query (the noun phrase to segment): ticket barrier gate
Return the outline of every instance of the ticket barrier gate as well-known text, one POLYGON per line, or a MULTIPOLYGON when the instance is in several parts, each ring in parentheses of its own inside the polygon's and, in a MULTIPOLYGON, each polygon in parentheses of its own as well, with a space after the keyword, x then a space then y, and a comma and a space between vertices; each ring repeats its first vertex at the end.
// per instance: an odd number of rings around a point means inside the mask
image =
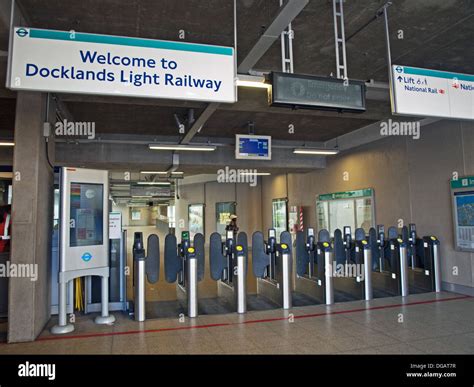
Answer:
POLYGON ((333 250, 331 247, 331 240, 329 232, 324 229, 320 230, 318 234, 318 241, 316 242, 314 235, 314 229, 308 228, 305 241, 303 232, 298 232, 296 238, 296 268, 297 272, 295 290, 309 295, 322 303, 329 305, 334 303, 333 270, 333 250))
POLYGON ((247 251, 248 253, 247 236, 245 233, 239 233, 237 237, 233 231, 227 231, 225 242, 222 242, 221 234, 216 232, 210 235, 210 251, 209 255, 210 263, 211 278, 217 282, 218 290, 218 296, 228 300, 232 305, 234 310, 239 314, 246 313, 247 309, 247 288, 246 284, 248 264, 247 251))
POLYGON ((333 279, 336 302, 343 301, 348 301, 365 299, 365 291, 363 278, 363 274, 361 270, 362 266, 356 264, 360 260, 355 250, 356 245, 352 239, 350 227, 344 227, 344 238, 340 229, 335 229, 333 242, 334 248, 334 255, 336 267, 333 267, 333 279))
MULTIPOLYGON (((372 255, 372 270, 371 275, 374 298, 396 296, 401 295, 399 276, 399 264, 395 255, 393 262, 394 262, 395 267, 385 261, 388 259, 385 257, 391 257, 390 245, 385 236, 385 229, 383 225, 378 225, 377 230, 374 228, 370 228, 368 240, 372 255)), ((394 254, 399 254, 399 251, 394 251, 394 254)))
POLYGON ((135 320, 141 322, 146 320, 146 280, 151 283, 155 283, 159 280, 160 262, 160 258, 159 239, 157 235, 153 234, 149 235, 147 242, 147 250, 146 255, 143 243, 143 236, 142 232, 135 232, 134 236, 133 253, 134 268, 133 275, 134 300, 133 307, 133 312, 135 320))
POLYGON ((440 251, 440 244, 438 239, 434 236, 426 236, 422 238, 418 238, 415 224, 411 224, 402 228, 401 238, 407 246, 408 262, 408 280, 410 293, 429 292, 441 292, 441 274, 440 251))
POLYGON ((168 234, 165 239, 165 278, 168 283, 177 283, 177 293, 179 299, 185 299, 187 303, 187 316, 193 318, 198 316, 198 282, 203 280, 204 274, 204 237, 201 233, 196 234, 192 243, 191 242, 188 230, 181 233, 181 243, 177 244, 176 236, 172 234, 168 234))
POLYGON ((325 265, 325 255, 330 253, 331 257, 329 261, 332 268, 332 251, 330 248, 330 236, 327 230, 320 230, 318 234, 318 240, 316 241, 314 230, 313 228, 308 228, 306 234, 302 231, 297 232, 295 245, 296 249, 296 266, 295 291, 305 294, 315 299, 320 303, 324 303, 329 304, 333 303, 333 297, 326 290, 326 284, 330 285, 332 290, 332 276, 326 277, 326 274, 332 274, 331 270, 326 273, 325 267, 330 267, 325 265))
POLYGON ((285 231, 280 234, 280 243, 276 243, 276 230, 270 229, 268 235, 268 239, 266 242, 262 232, 255 232, 252 236, 252 260, 253 272, 257 280, 257 293, 269 299, 280 306, 284 309, 290 309, 292 306, 292 253, 291 248, 292 242, 290 233, 285 231))

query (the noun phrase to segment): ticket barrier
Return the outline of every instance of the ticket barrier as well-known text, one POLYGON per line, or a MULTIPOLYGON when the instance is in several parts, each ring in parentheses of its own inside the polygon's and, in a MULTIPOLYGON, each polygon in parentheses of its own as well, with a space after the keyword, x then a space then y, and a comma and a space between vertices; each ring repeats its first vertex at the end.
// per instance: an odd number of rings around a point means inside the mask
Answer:
POLYGON ((314 229, 308 227, 306 234, 302 231, 298 231, 296 235, 295 252, 296 269, 295 286, 295 291, 305 294, 315 299, 320 303, 324 303, 329 304, 333 303, 333 297, 326 290, 326 285, 330 285, 332 290, 332 276, 326 277, 326 275, 332 275, 331 269, 326 273, 325 267, 330 267, 325 265, 325 259, 327 254, 331 254, 329 262, 332 268, 332 250, 330 247, 331 239, 328 231, 323 229, 318 232, 318 240, 316 241, 314 229))
MULTIPOLYGON (((394 257, 394 266, 387 262, 387 257, 391 257, 390 245, 386 238, 384 225, 377 225, 377 231, 374 227, 369 229, 369 235, 368 239, 370 248, 372 253, 372 270, 371 275, 374 298, 397 296, 401 295, 399 276, 399 263, 396 262, 398 258, 394 257)), ((399 254, 399 251, 394 251, 394 254, 399 254)), ((392 262, 391 258, 389 261, 392 262)))
POLYGON ((141 322, 145 321, 146 317, 146 281, 153 284, 158 281, 160 269, 160 258, 159 239, 157 235, 153 234, 149 235, 147 242, 147 250, 146 255, 143 243, 143 236, 142 232, 135 232, 134 236, 133 253, 134 270, 133 273, 133 283, 134 295, 133 312, 135 320, 141 322))
POLYGON ((422 238, 418 238, 415 224, 411 224, 402 228, 401 237, 404 242, 407 246, 408 262, 408 280, 410 293, 431 292, 441 292, 441 274, 440 251, 440 244, 438 238, 434 236, 426 236, 422 238))
POLYGON ((233 231, 227 231, 224 243, 221 236, 218 232, 211 234, 209 252, 211 278, 217 282, 218 290, 218 296, 227 300, 232 304, 233 310, 240 314, 247 312, 247 286, 246 282, 247 276, 248 262, 247 251, 248 253, 247 236, 245 233, 239 233, 237 237, 233 231))
POLYGON ((176 282, 178 299, 185 299, 187 303, 187 316, 193 318, 198 316, 198 282, 204 278, 204 236, 199 233, 195 235, 193 242, 191 241, 188 230, 181 233, 181 243, 178 245, 176 236, 172 234, 168 234, 165 239, 165 278, 168 283, 172 283, 176 282))
POLYGON ((305 236, 304 232, 300 231, 296 234, 296 274, 295 291, 303 293, 315 299, 320 303, 330 305, 334 303, 334 290, 332 278, 333 255, 333 251, 331 247, 331 238, 327 230, 320 230, 318 234, 318 240, 316 240, 313 228, 308 228, 305 236))
POLYGON ((333 242, 334 248, 335 267, 333 267, 333 273, 334 291, 336 298, 336 302, 343 301, 361 300, 365 298, 364 275, 361 263, 356 252, 356 245, 360 247, 359 243, 355 244, 352 238, 350 227, 344 227, 344 238, 340 229, 334 230, 334 238, 333 242))
POLYGON ((276 240, 276 230, 270 229, 268 233, 268 239, 266 242, 262 232, 255 232, 252 236, 252 260, 253 272, 257 280, 257 293, 269 299, 280 306, 284 309, 290 309, 292 306, 292 252, 291 248, 292 244, 291 236, 289 232, 285 231, 280 234, 280 244, 276 240))

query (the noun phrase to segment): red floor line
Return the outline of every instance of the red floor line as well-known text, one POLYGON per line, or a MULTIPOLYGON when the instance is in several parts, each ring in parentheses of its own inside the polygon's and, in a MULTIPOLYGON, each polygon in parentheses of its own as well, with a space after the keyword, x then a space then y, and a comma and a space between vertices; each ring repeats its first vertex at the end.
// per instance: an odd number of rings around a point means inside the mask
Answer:
MULTIPOLYGON (((219 323, 188 326, 152 329, 144 330, 135 330, 116 332, 93 333, 80 335, 58 336, 51 336, 39 338, 35 341, 65 340, 66 339, 81 339, 97 337, 116 336, 123 335, 152 333, 184 330, 201 329, 217 327, 251 324, 289 320, 287 316, 282 317, 270 318, 265 319, 251 320, 240 322, 219 323)), ((420 301, 415 301, 402 304, 391 304, 364 308, 352 309, 337 311, 328 311, 319 313, 300 315, 295 315, 293 319, 311 318, 331 315, 346 314, 366 311, 377 310, 416 305, 436 303, 472 298, 471 296, 459 296, 441 299, 420 301)))

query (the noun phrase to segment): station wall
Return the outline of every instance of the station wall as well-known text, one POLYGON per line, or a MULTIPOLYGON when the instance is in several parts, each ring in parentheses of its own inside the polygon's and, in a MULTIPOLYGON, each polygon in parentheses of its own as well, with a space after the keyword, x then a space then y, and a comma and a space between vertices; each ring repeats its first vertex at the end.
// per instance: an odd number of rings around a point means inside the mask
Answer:
POLYGON ((474 174, 474 124, 470 122, 452 121, 442 120, 421 128, 421 138, 417 140, 407 137, 389 137, 328 158, 326 168, 305 174, 291 174, 263 178, 262 195, 263 229, 271 228, 271 199, 288 196, 289 205, 300 205, 305 207, 305 224, 316 227, 315 203, 317 195, 322 194, 370 187, 375 190, 376 222, 388 226, 397 224, 398 219, 403 219, 405 224, 416 223, 419 235, 436 235, 440 239, 443 263, 442 268, 443 285, 446 289, 474 295, 474 254, 455 251, 449 181, 455 171, 461 176, 474 174), (453 266, 458 267, 458 275, 453 275, 453 266), (343 179, 344 172, 348 172, 348 181, 343 179))

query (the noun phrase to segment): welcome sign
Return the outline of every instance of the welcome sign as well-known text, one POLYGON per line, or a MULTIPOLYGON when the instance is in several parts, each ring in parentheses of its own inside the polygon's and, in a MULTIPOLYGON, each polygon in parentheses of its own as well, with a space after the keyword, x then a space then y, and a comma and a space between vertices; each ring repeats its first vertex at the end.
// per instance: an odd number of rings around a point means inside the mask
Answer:
POLYGON ((144 97, 231 103, 236 101, 234 49, 229 47, 115 36, 18 27, 14 29, 12 51, 10 55, 10 76, 7 80, 7 87, 16 90, 95 94, 121 96, 144 97))

